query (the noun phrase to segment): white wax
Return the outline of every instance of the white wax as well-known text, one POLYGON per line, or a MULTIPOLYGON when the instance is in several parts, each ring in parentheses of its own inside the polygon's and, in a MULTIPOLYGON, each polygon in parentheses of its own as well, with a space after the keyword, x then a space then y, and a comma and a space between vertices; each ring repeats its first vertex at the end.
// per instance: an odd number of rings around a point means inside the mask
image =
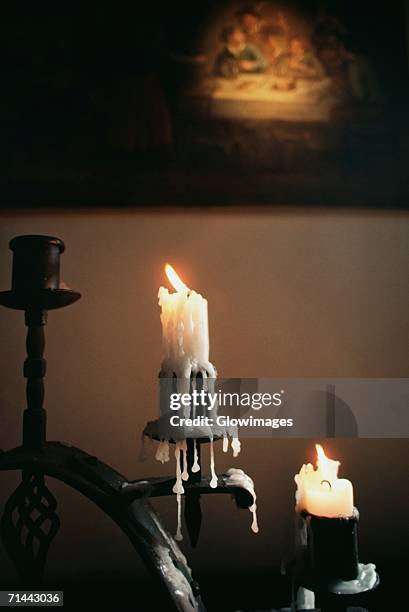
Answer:
POLYGON ((171 376, 173 372, 179 377, 190 377, 191 371, 196 372, 202 369, 208 372, 210 377, 216 377, 215 369, 209 361, 208 309, 207 300, 193 290, 187 287, 178 279, 179 283, 175 292, 170 293, 167 288, 161 287, 158 294, 159 302, 161 309, 161 317, 164 352, 163 370, 171 376))
POLYGON ((160 441, 156 451, 155 458, 155 459, 159 461, 163 464, 169 461, 170 457, 169 456, 169 442, 165 440, 161 440, 163 441, 160 441))
POLYGON ((240 452, 241 448, 241 444, 237 434, 236 435, 232 437, 231 445, 233 452, 233 457, 236 458, 237 458, 240 452))
POLYGON ((215 471, 214 450, 213 439, 210 439, 210 466, 211 476, 210 487, 212 488, 216 488, 218 483, 217 475, 215 471))
POLYGON ((194 473, 196 473, 200 471, 200 465, 198 460, 198 456, 197 443, 196 439, 193 440, 194 454, 194 461, 191 470, 194 473))
POLYGON ((353 515, 354 506, 353 493, 353 488, 351 482, 346 479, 338 479, 337 473, 340 463, 327 458, 324 453, 321 447, 317 444, 317 450, 319 457, 315 470, 312 464, 303 465, 299 473, 295 477, 295 481, 297 485, 296 498, 296 503, 298 511, 305 511, 313 515, 331 518, 348 517, 353 515))
POLYGON ((181 528, 181 507, 182 503, 181 498, 181 494, 177 492, 177 528, 175 536, 175 540, 179 541, 183 541, 183 536, 181 528))
POLYGON ((248 491, 251 495, 253 499, 253 504, 249 508, 253 518, 251 528, 254 534, 259 532, 257 517, 257 513, 256 496, 254 484, 252 480, 243 470, 234 468, 229 468, 226 473, 227 479, 226 484, 240 487, 248 491))
POLYGON ((175 442, 175 448, 176 470, 176 481, 173 487, 173 493, 178 494, 184 494, 184 489, 182 481, 182 477, 180 457, 180 453, 186 444, 186 441, 175 442))

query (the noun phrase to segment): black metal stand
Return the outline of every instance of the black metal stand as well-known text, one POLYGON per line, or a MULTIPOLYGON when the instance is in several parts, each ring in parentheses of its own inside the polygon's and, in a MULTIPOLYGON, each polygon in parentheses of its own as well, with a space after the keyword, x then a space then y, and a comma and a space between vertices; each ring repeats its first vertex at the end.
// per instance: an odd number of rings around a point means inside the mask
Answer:
MULTIPOLYGON (((6 504, 0 526, 0 534, 5 547, 25 584, 39 584, 44 573, 48 550, 59 529, 56 501, 45 482, 45 475, 57 478, 83 494, 105 512, 124 532, 149 569, 165 589, 174 608, 182 612, 205 611, 200 592, 183 555, 173 537, 167 532, 148 501, 150 497, 171 495, 175 478, 152 478, 130 481, 107 465, 79 449, 57 442, 46 442, 46 412, 43 407, 46 364, 44 357, 45 340, 44 329, 47 319, 47 311, 64 307, 77 301, 81 296, 78 292, 61 288, 59 277, 60 255, 64 250, 64 243, 57 238, 45 236, 20 236, 11 241, 10 247, 14 254, 13 261, 12 290, 0 292, 0 304, 10 308, 24 310, 27 329, 27 357, 24 364, 24 375, 27 380, 27 407, 24 413, 22 446, 6 452, 0 451, 0 470, 22 470, 22 481, 6 504)), ((184 483, 186 499, 185 514, 189 534, 193 543, 197 543, 201 521, 200 495, 210 493, 233 494, 239 507, 248 507, 253 503, 252 496, 244 489, 232 485, 227 476, 219 476, 217 489, 210 488, 210 480, 199 473, 190 473, 189 481, 184 483)), ((190 441, 188 447, 188 463, 191 468, 193 448, 190 441)))
POLYGON ((293 610, 303 610, 302 600, 309 597, 308 593, 313 594, 315 608, 325 612, 346 612, 351 609, 369 612, 374 596, 374 591, 379 583, 379 577, 372 564, 365 566, 359 563, 357 531, 359 516, 355 508, 353 516, 344 518, 329 518, 317 516, 304 512, 297 516, 297 556, 293 570, 293 610))

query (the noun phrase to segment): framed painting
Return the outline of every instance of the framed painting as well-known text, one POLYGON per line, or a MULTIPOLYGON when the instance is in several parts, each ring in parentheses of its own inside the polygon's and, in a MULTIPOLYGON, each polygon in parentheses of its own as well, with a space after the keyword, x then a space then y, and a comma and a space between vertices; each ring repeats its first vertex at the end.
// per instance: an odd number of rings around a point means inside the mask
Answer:
POLYGON ((406 117, 408 94, 407 14, 404 1, 393 4, 345 1, 295 0, 254 2, 203 0, 193 6, 185 1, 159 9, 151 5, 139 5, 121 12, 114 4, 101 7, 97 15, 90 9, 69 10, 62 21, 59 15, 14 16, 5 21, 5 92, 2 108, 2 188, 4 205, 30 205, 34 200, 44 205, 205 205, 314 204, 335 205, 406 206, 408 198, 407 163, 409 144, 409 130, 406 117))

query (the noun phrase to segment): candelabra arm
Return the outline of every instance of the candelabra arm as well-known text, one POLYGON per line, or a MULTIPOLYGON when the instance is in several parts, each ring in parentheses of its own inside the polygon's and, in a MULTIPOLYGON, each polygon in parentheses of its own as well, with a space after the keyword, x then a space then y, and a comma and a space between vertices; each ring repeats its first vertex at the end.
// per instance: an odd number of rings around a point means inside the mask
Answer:
MULTIPOLYGON (((228 494, 234 496, 237 506, 241 509, 247 509, 253 504, 254 500, 252 494, 245 488, 236 484, 232 484, 228 475, 224 474, 218 476, 217 486, 213 489, 210 485, 211 477, 202 477, 200 481, 196 482, 192 482, 188 481, 183 483, 186 497, 191 493, 204 494, 228 494)), ((129 499, 138 498, 147 495, 151 498, 173 495, 172 489, 175 483, 175 479, 171 477, 159 477, 146 480, 130 481, 123 484, 121 491, 123 497, 129 499)))
MULTIPOLYGON (((13 470, 21 470, 25 473, 52 477, 64 482, 90 499, 121 528, 150 571, 154 574, 167 593, 175 609, 181 612, 205 612, 197 584, 193 579, 185 558, 174 539, 165 529, 146 498, 151 488, 150 480, 142 480, 133 484, 133 497, 124 495, 124 490, 129 482, 124 476, 96 458, 79 449, 57 442, 47 442, 40 451, 34 451, 23 446, 6 452, 0 452, 0 471, 13 470)), ((0 528, 3 538, 10 532, 10 518, 14 509, 9 503, 2 518, 0 528)), ((25 552, 24 547, 14 546, 14 553, 23 556, 25 552)), ((41 562, 45 564, 44 557, 41 562)))

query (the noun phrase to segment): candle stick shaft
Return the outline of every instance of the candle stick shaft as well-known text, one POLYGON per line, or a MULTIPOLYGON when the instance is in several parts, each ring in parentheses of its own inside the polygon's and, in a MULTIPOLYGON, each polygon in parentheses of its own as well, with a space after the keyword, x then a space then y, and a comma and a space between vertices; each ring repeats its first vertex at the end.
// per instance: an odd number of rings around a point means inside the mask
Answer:
MULTIPOLYGON (((187 490, 186 494, 184 516, 189 537, 192 547, 196 547, 199 538, 202 520, 202 515, 200 499, 200 493, 195 490, 187 490)), ((201 469, 196 472, 192 472, 192 467, 194 463, 195 455, 195 447, 196 445, 197 459, 199 464, 201 467, 200 448, 200 443, 191 439, 187 439, 187 464, 190 482, 200 482, 201 478, 201 469)))
POLYGON ((43 310, 27 310, 25 314, 25 318, 28 329, 26 343, 27 357, 24 364, 24 375, 27 380, 26 390, 27 408, 24 413, 23 420, 23 445, 31 450, 41 450, 45 444, 46 434, 46 413, 43 408, 44 392, 44 379, 46 368, 46 362, 44 358, 45 341, 44 328, 47 318, 47 313, 43 310))

